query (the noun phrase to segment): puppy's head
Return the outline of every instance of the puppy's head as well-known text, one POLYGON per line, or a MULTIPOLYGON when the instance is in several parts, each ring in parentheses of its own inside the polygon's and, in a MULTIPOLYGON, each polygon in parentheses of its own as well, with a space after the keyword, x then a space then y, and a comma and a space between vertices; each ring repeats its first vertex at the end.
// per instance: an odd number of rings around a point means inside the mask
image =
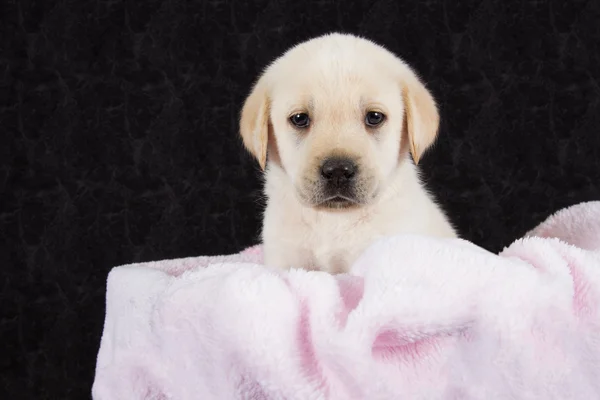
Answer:
POLYGON ((332 34, 310 40, 291 49, 267 68, 255 85, 242 110, 240 125, 240 132, 246 147, 257 159, 261 168, 266 169, 268 148, 270 162, 283 169, 295 188, 297 196, 304 204, 314 207, 343 208, 368 204, 378 197, 396 168, 405 160, 409 148, 416 163, 436 138, 439 118, 434 99, 415 74, 405 63, 383 48, 367 40, 350 35, 332 34))

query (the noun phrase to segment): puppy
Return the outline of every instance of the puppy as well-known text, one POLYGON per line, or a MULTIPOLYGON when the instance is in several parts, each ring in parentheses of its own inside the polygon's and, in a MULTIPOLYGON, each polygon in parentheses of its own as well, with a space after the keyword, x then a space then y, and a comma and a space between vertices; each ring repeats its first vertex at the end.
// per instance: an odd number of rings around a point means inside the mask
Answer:
POLYGON ((421 184, 416 167, 425 150, 432 145, 437 135, 439 116, 434 99, 408 65, 385 49, 365 39, 346 34, 328 34, 295 46, 270 65, 255 84, 242 109, 240 123, 240 132, 244 145, 255 156, 265 173, 265 192, 267 201, 262 230, 265 264, 272 267, 313 269, 336 273, 347 272, 359 255, 378 238, 397 234, 411 233, 455 238, 456 233, 444 214, 421 184))

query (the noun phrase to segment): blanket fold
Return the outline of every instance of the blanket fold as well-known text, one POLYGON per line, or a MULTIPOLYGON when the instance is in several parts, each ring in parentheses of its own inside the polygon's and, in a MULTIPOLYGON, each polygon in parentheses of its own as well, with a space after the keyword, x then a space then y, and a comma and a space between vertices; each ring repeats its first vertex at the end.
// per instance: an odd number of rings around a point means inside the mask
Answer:
POLYGON ((481 399, 600 399, 600 202, 588 202, 562 210, 497 255, 464 241, 406 235, 386 238, 372 245, 357 261, 349 274, 333 275, 316 271, 279 271, 263 267, 260 246, 229 256, 192 258, 121 266, 110 271, 107 284, 106 316, 92 393, 96 400, 141 399, 481 399))

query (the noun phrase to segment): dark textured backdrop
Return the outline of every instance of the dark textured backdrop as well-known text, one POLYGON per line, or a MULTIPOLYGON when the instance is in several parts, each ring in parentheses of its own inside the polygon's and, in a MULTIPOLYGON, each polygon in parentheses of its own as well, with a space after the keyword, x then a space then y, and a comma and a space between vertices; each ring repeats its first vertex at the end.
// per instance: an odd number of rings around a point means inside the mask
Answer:
POLYGON ((312 36, 334 30, 363 34, 401 55, 422 74, 443 109, 440 144, 423 161, 426 179, 466 238, 496 252, 557 209, 585 200, 600 199, 600 5, 598 1, 422 0, 318 1, 101 1, 71 0, 39 2, 12 0, 0 7, 0 239, 1 375, 2 399, 88 399, 103 322, 105 279, 111 267, 125 263, 177 257, 234 252, 256 242, 259 227, 258 176, 254 162, 242 150, 236 135, 238 111, 258 71, 287 47, 312 36))

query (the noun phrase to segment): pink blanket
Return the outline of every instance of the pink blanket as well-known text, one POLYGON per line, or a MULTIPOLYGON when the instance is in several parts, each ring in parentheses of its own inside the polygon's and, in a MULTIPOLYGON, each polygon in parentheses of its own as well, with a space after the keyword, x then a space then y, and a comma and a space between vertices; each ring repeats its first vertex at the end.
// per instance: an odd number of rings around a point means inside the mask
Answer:
POLYGON ((600 202, 590 202, 562 210, 497 256, 463 240, 444 240, 413 236, 392 237, 374 244, 354 265, 351 274, 334 276, 321 272, 269 270, 261 265, 260 247, 230 256, 193 258, 123 266, 113 269, 108 278, 106 317, 92 393, 96 400, 180 399, 600 399, 600 202))

